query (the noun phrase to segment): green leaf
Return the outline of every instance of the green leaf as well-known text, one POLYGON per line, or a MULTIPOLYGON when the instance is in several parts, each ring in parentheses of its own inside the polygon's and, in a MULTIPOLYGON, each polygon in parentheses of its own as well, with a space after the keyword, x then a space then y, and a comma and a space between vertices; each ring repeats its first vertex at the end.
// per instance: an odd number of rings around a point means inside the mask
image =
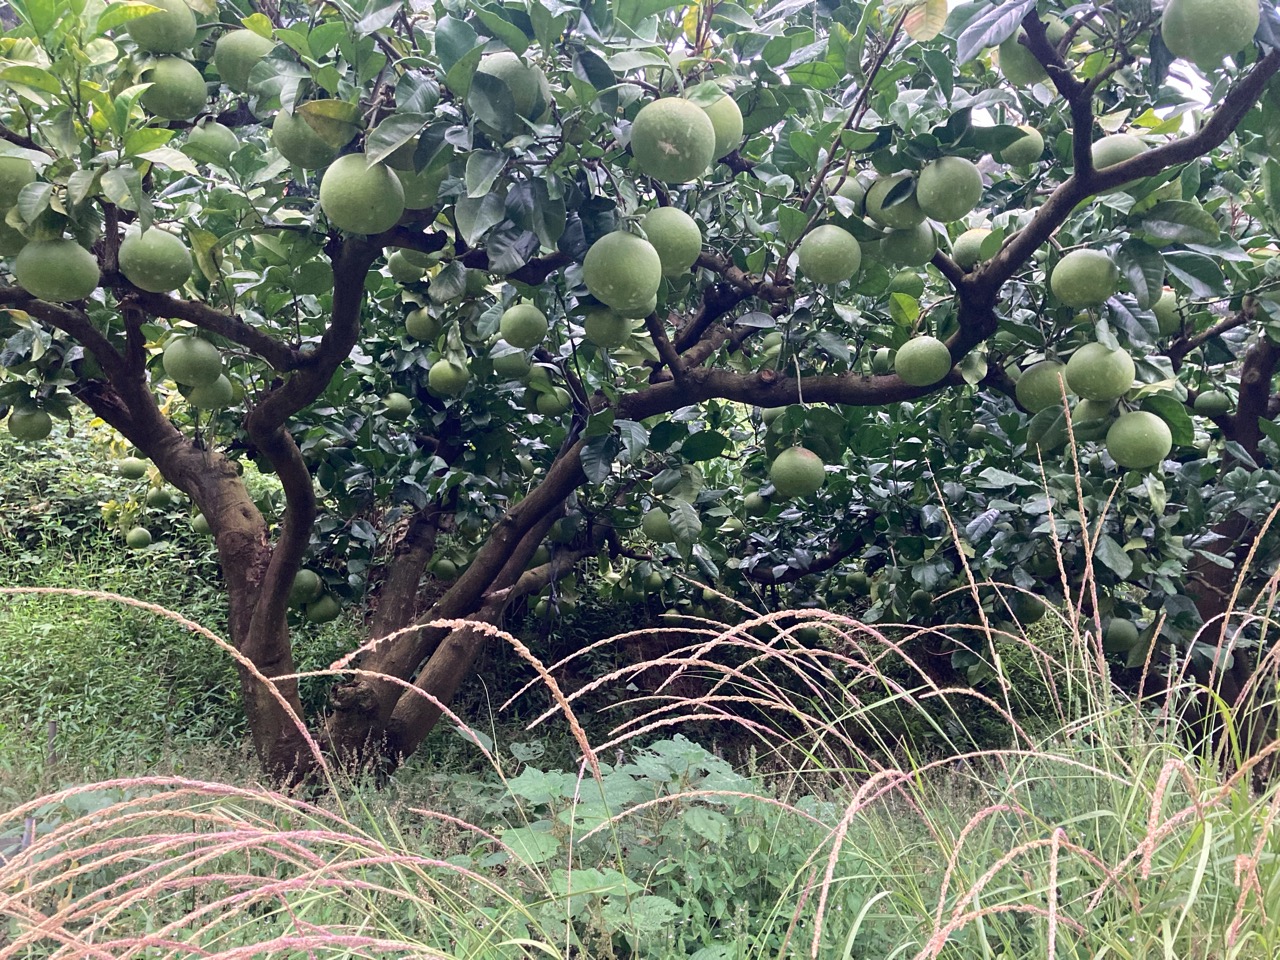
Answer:
POLYGON ((649 441, 649 434, 646 428, 640 423, 629 420, 616 420, 614 425, 618 432, 624 454, 622 458, 624 462, 633 463, 637 461, 647 449, 649 441))
POLYGON ((680 449, 680 454, 683 458, 692 462, 704 461, 716 459, 732 446, 732 441, 725 435, 712 431, 700 431, 691 435, 682 445, 680 449))
POLYGON ((622 444, 617 434, 611 431, 606 433, 588 438, 584 443, 579 454, 580 463, 589 482, 596 484, 603 484, 611 474, 612 465, 622 448, 622 444))
POLYGON ((1216 219, 1197 203, 1185 201, 1162 201, 1146 213, 1135 229, 1136 233, 1149 239, 1158 245, 1167 245, 1179 243, 1213 243, 1218 239, 1220 232, 1216 219))
POLYGON ((786 75, 792 83, 818 90, 828 89, 840 84, 840 76, 832 66, 825 62, 815 62, 807 64, 802 64, 787 70, 786 75))
MULTIPOLYGON (((1024 18, 1036 6, 1036 0, 1017 0, 996 5, 989 5, 966 23, 956 37, 958 65, 966 64, 977 57, 983 50, 997 45, 1015 34, 1024 18)), ((951 26, 951 20, 946 26, 951 26)))
POLYGON ((617 19, 628 27, 635 28, 644 20, 659 13, 685 5, 671 0, 617 0, 614 12, 617 19))
POLYGON ((903 27, 908 36, 917 41, 922 42, 931 40, 940 34, 946 22, 948 14, 948 0, 923 0, 910 9, 903 21, 903 27))
POLYGON ((1142 408, 1156 414, 1168 424, 1175 445, 1186 446, 1194 443, 1195 435, 1194 425, 1184 403, 1169 395, 1153 395, 1143 399, 1142 408))
POLYGON ((359 106, 345 101, 332 99, 310 100, 299 106, 296 111, 322 140, 333 149, 337 150, 347 145, 360 131, 362 124, 359 106))
POLYGON ((889 302, 890 315, 895 324, 909 329, 919 318, 921 310, 919 300, 907 294, 896 292, 890 295, 889 302))
POLYGON ((365 143, 365 154, 369 164, 381 162, 401 147, 410 142, 422 132, 429 118, 424 113, 398 112, 383 120, 367 137, 365 143))
POLYGON ((1123 242, 1116 255, 1116 263, 1142 309, 1148 309, 1161 296, 1165 274, 1165 264, 1163 256, 1158 251, 1141 241, 1130 239, 1123 242))
POLYGON ((702 530, 702 521, 691 503, 684 499, 675 499, 671 502, 670 517, 672 529, 680 543, 689 544, 697 540, 702 530))
POLYGON ((373 0, 366 8, 366 14, 353 26, 357 36, 363 37, 376 32, 390 25, 403 6, 400 0, 373 0))
POLYGON ((1106 534, 1102 534, 1098 539, 1094 557, 1110 569, 1121 579, 1126 579, 1133 573, 1133 561, 1116 540, 1106 534))
POLYGON ((779 236, 787 244, 795 243, 803 234, 808 224, 809 218, 803 211, 793 206, 783 205, 778 208, 779 236))
POLYGON ((476 72, 472 78, 470 87, 465 99, 467 107, 481 121, 499 132, 504 136, 509 136, 518 130, 519 119, 516 113, 514 97, 507 85, 503 80, 486 73, 476 72))
POLYGON ((555 856, 560 848, 560 840, 550 832, 550 823, 541 823, 530 826, 507 829, 502 833, 501 840, 510 850, 513 857, 526 865, 534 865, 545 862, 555 856))
POLYGON ((468 197, 475 198, 489 193, 493 184, 506 165, 508 157, 505 153, 498 151, 474 151, 467 158, 464 180, 468 197))
POLYGON ((1225 279, 1221 269, 1214 260, 1196 253, 1178 251, 1165 254, 1166 265, 1170 274, 1187 286, 1193 297, 1197 299, 1205 299, 1225 294, 1227 290, 1225 279))
POLYGON ((504 199, 499 193, 489 193, 481 197, 464 197, 459 199, 455 206, 455 218, 464 240, 470 245, 474 246, 477 240, 488 230, 505 219, 505 206, 504 199))
POLYGON ((519 27, 490 10, 485 8, 473 0, 471 7, 480 21, 492 34, 501 40, 517 55, 523 55, 529 47, 529 38, 519 27))
MULTIPOLYGON (((474 29, 464 21, 452 16, 446 16, 437 22, 434 37, 436 53, 439 59, 442 71, 447 74, 469 53, 476 49, 480 44, 479 38, 474 29)), ((466 90, 458 90, 450 80, 449 87, 461 95, 465 95, 466 90)), ((478 54, 475 61, 479 60, 478 54)))
POLYGON ((139 17, 158 12, 158 8, 149 3, 141 2, 117 2, 108 5, 99 17, 95 26, 95 35, 101 36, 139 17))
POLYGON ((138 158, 175 171, 195 176, 199 174, 198 169, 190 157, 174 148, 166 146, 162 146, 137 154, 138 158))
POLYGON ((218 281, 221 275, 221 259, 220 240, 215 234, 198 227, 188 226, 187 234, 196 263, 204 277, 212 283, 218 281))

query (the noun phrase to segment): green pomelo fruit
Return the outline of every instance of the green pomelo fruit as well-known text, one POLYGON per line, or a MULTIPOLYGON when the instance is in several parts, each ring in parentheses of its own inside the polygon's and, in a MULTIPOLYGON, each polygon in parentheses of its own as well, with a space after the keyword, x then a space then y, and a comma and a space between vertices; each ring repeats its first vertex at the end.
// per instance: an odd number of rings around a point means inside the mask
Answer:
MULTIPOLYGON (((531 367, 528 357, 522 352, 510 352, 492 357, 492 363, 495 374, 506 379, 523 379, 529 375, 531 367)), ((495 348, 503 346, 503 342, 499 341, 495 348)))
POLYGON ((203 118, 189 132, 183 150, 198 160, 226 166, 232 155, 240 146, 239 139, 233 130, 209 118, 203 118))
POLYGON ((902 269, 891 278, 888 288, 888 293, 900 293, 918 299, 925 293, 925 280, 918 272, 908 269, 902 269))
POLYGON ((174 54, 191 47, 195 40, 197 25, 194 13, 184 0, 146 0, 160 10, 129 21, 126 29, 129 35, 140 49, 151 53, 174 54))
POLYGON ((672 97, 650 102, 641 108, 633 123, 631 133, 631 149, 640 170, 658 180, 675 183, 689 182, 703 175, 715 158, 716 130, 706 111, 687 100, 672 97))
POLYGON ((52 430, 52 420, 49 414, 43 410, 33 407, 14 407, 8 418, 8 431, 16 440, 25 441, 37 441, 48 437, 52 430))
POLYGON ((198 513, 192 518, 191 527, 194 533, 201 536, 206 536, 210 535, 212 531, 207 519, 203 513, 198 513))
POLYGON ((1219 68, 1224 59, 1250 46, 1260 22, 1260 5, 1257 0, 1167 0, 1161 19, 1161 35, 1167 48, 1177 57, 1194 63, 1207 72, 1219 68))
POLYGON ((155 509, 166 509, 172 505, 173 497, 170 491, 163 487, 155 487, 147 491, 144 501, 147 507, 155 509))
POLYGON ((510 91, 517 115, 527 120, 536 121, 547 111, 552 99, 550 88, 545 75, 535 66, 527 65, 517 54, 506 51, 483 56, 476 71, 496 78, 505 84, 510 91))
POLYGON ((887 375, 893 367, 894 354, 892 350, 886 347, 877 349, 872 357, 872 372, 877 375, 887 375))
POLYGON ((1073 424, 1082 424, 1104 422, 1111 418, 1114 407, 1114 403, 1110 401, 1103 401, 1088 399, 1081 399, 1072 410, 1071 417, 1073 424))
POLYGON ((179 237, 163 229, 154 227, 144 232, 130 231, 121 243, 118 252, 118 267, 131 284, 143 290, 158 293, 177 290, 190 278, 193 264, 191 253, 179 237))
POLYGON ((395 251, 387 257, 387 270, 391 277, 399 283, 409 283, 421 280, 425 274, 425 269, 412 263, 399 251, 395 251))
POLYGON ((299 608, 318 599, 322 593, 324 584, 320 576, 314 571, 305 568, 299 570, 295 576, 289 592, 288 602, 291 607, 299 608))
POLYGON ((330 594, 325 594, 316 600, 304 606, 304 616, 310 623, 321 624, 333 621, 341 615, 341 607, 338 601, 330 594))
POLYGON ((849 201, 853 208, 851 216, 845 216, 836 204, 829 200, 829 205, 833 210, 832 218, 835 223, 847 229, 851 219, 860 218, 865 211, 867 186, 860 175, 855 175, 852 171, 842 180, 837 176, 829 178, 826 183, 826 187, 831 197, 839 197, 849 201))
POLYGON ((166 346, 161 361, 166 374, 178 384, 194 387, 212 384, 222 373, 222 359, 219 350, 210 342, 194 336, 175 337, 166 346))
POLYGON ((743 509, 747 516, 752 517, 758 517, 766 515, 771 507, 768 500, 756 492, 752 492, 744 497, 743 504, 743 509))
POLYGON ((397 251, 403 256, 405 262, 421 269, 425 270, 440 262, 443 257, 441 252, 426 253, 408 248, 403 248, 397 251))
POLYGON ((391 169, 380 163, 368 166, 364 154, 357 153, 343 156, 334 161, 324 173, 319 192, 320 205, 330 222, 339 229, 352 233, 368 235, 380 233, 393 227, 404 213, 404 192, 399 180, 391 169))
POLYGON ((641 228, 660 257, 663 276, 678 276, 689 272, 702 249, 702 235, 695 220, 682 210, 670 206, 655 208, 647 212, 641 221, 641 228))
POLYGON ((1119 618, 1114 618, 1104 627, 1102 639, 1104 651, 1108 653, 1127 653, 1135 646, 1140 635, 1138 627, 1130 620, 1119 618))
POLYGON ((572 409, 572 397, 566 389, 556 386, 550 393, 538 392, 534 407, 538 413, 545 416, 558 416, 572 409))
POLYGON ((489 276, 485 271, 477 269, 468 269, 466 273, 464 295, 468 297, 478 297, 487 291, 489 276))
MULTIPOLYGON (((1137 156, 1149 149, 1145 143, 1133 135, 1121 133, 1102 137, 1092 145, 1091 150, 1094 169, 1100 171, 1137 156)), ((1122 184, 1103 193, 1115 193, 1123 190, 1131 184, 1122 184)))
POLYGON ((150 532, 147 528, 138 526, 132 528, 127 532, 125 537, 126 545, 131 549, 143 549, 149 546, 152 541, 152 536, 150 532))
POLYGON ((953 365, 949 350, 941 340, 931 336, 918 336, 908 341, 898 348, 894 363, 895 372, 906 383, 913 386, 930 386, 940 381, 947 376, 953 365))
POLYGON ((926 215, 920 207, 913 192, 904 199, 889 206, 883 206, 889 193, 902 182, 910 179, 908 174, 901 173, 879 178, 868 188, 865 199, 866 212, 869 217, 884 226, 896 229, 905 229, 918 225, 926 219, 926 215))
POLYGON ((603 349, 614 349, 626 343, 631 338, 631 322, 608 308, 589 309, 584 319, 583 325, 585 338, 603 349))
POLYGON ((437 201, 440 186, 448 174, 448 166, 444 165, 416 173, 409 171, 396 170, 395 173, 403 188, 405 208, 409 210, 422 210, 431 207, 437 201))
POLYGON ((862 571, 852 571, 846 577, 846 585, 855 595, 862 596, 866 596, 870 591, 870 580, 866 573, 862 571))
POLYGON ((193 117, 203 109, 208 100, 208 93, 203 76, 191 63, 176 57, 163 57, 156 60, 144 74, 143 80, 153 85, 141 95, 140 103, 149 112, 156 116, 171 120, 184 120, 193 117))
POLYGON ((118 462, 116 468, 120 476, 126 479, 135 480, 143 478, 147 473, 149 466, 148 461, 137 457, 125 457, 118 462))
POLYGON ((306 169, 315 169, 325 166, 334 160, 338 152, 322 139, 299 113, 282 110, 276 114, 272 124, 271 142, 278 152, 293 164, 306 169))
POLYGON ((1231 399, 1227 394, 1221 391, 1208 391, 1198 394, 1192 406, 1196 412, 1207 417, 1215 417, 1227 414, 1231 408, 1231 399))
POLYGON ((16 203, 22 188, 36 180, 37 174, 35 167, 30 161, 19 157, 0 157, 0 210, 6 211, 16 203))
POLYGON ((598 239, 587 252, 583 262, 583 278, 589 292, 598 300, 624 314, 634 314, 654 301, 662 278, 662 262, 655 248, 646 240, 625 231, 614 231, 598 239))
POLYGON ((190 387, 186 393, 186 398, 191 405, 199 409, 210 410, 222 409, 232 405, 236 402, 236 391, 234 386, 225 374, 220 374, 211 384, 190 387))
POLYGON ((433 341, 441 331, 440 322, 425 308, 419 308, 410 312, 405 319, 405 326, 406 332, 411 338, 421 341, 433 341))
POLYGON ((431 571, 436 578, 446 581, 450 581, 456 578, 458 574, 458 565, 446 557, 442 557, 434 561, 431 567, 431 571))
POLYGON ((1123 396, 1131 388, 1136 372, 1134 361, 1124 349, 1111 350, 1101 343, 1089 343, 1077 350, 1068 361, 1065 374, 1068 387, 1074 393, 1085 400, 1111 401, 1123 396))
POLYGON ((1035 127, 1028 125, 1019 125, 1019 129, 1024 132, 1024 136, 1008 145, 998 153, 997 158, 1003 163, 1015 166, 1023 166, 1033 164, 1039 161, 1044 151, 1045 145, 1043 137, 1035 127))
POLYGON ((383 400, 384 408, 384 416, 388 419, 394 421, 404 421, 412 414, 413 404, 409 397, 402 393, 392 392, 385 396, 383 400))
POLYGON ((503 313, 500 319, 499 330, 501 337, 513 346, 523 350, 535 347, 543 341, 547 334, 549 327, 548 320, 544 313, 535 306, 527 303, 519 303, 511 306, 503 313))
POLYGON ((971 270, 981 262, 981 246, 992 231, 987 228, 972 228, 961 233, 953 243, 952 254, 954 260, 962 269, 971 270))
POLYGON ((717 85, 711 82, 707 82, 688 89, 687 94, 691 97, 697 97, 700 105, 711 121, 715 135, 715 143, 712 156, 713 160, 723 157, 732 152, 742 141, 744 130, 744 122, 742 112, 735 101, 717 85), (714 93, 718 89, 721 95, 708 103, 702 103, 700 95, 714 93))
POLYGON ((1158 465, 1172 450, 1172 437, 1168 425, 1157 415, 1147 411, 1136 411, 1124 414, 1117 419, 1108 432, 1106 442, 1108 452, 1119 466, 1129 469, 1145 469, 1158 465))
POLYGON ((927 217, 944 222, 952 222, 960 219, 974 209, 981 197, 982 191, 982 179, 978 168, 970 161, 960 157, 946 156, 926 164, 919 173, 916 190, 916 202, 927 217))
POLYGON ((1061 407, 1063 388, 1059 378, 1065 375, 1066 366, 1058 361, 1044 360, 1034 364, 1022 373, 1015 386, 1015 395, 1018 403, 1029 412, 1034 414, 1050 407, 1061 407))
POLYGON ((8 224, 4 219, 0 216, 0 256, 7 257, 14 257, 27 245, 28 239, 18 230, 8 224))
POLYGON ((786 498, 809 495, 815 492, 822 486, 825 479, 825 465, 818 455, 803 447, 795 446, 783 450, 774 460, 770 467, 769 476, 779 496, 786 498))
POLYGON ((1027 36, 1020 28, 1016 33, 1001 43, 998 48, 998 63, 1000 71, 1009 82, 1016 87, 1028 87, 1048 80, 1048 74, 1035 55, 1019 41, 1027 36))
POLYGON ((1050 278, 1050 287, 1055 297, 1068 307, 1079 308, 1099 306, 1116 293, 1119 282, 1119 271, 1113 259, 1100 251, 1085 249, 1070 251, 1053 268, 1050 278))
POLYGON ((227 32, 216 43, 213 58, 214 65, 226 86, 238 93, 249 93, 249 78, 253 69, 275 46, 274 42, 250 30, 244 29, 227 32))
POLYGON ((100 274, 96 258, 72 239, 56 239, 31 241, 25 245, 14 260, 13 273, 19 285, 34 297, 51 302, 65 302, 85 299, 99 286, 100 274))
POLYGON ((856 239, 846 230, 833 224, 822 224, 812 229, 802 240, 798 249, 798 265, 801 273, 816 283, 825 284, 836 284, 849 279, 857 273, 861 265, 861 249, 856 239))
POLYGON ((464 367, 458 366, 446 359, 441 359, 433 364, 428 373, 428 386, 431 391, 441 396, 456 396, 462 393, 470 378, 470 372, 464 367))
POLYGON ((1039 621, 1045 616, 1048 610, 1047 604, 1041 598, 1025 593, 1019 592, 1010 597, 1010 607, 1016 619, 1025 626, 1039 621))
POLYGON ((937 237, 931 225, 926 222, 911 228, 889 231, 882 241, 881 250, 883 258, 891 263, 908 266, 919 266, 929 262, 937 251, 937 237))
POLYGON ((1182 323, 1178 308, 1179 304, 1177 295, 1172 288, 1164 287, 1160 297, 1152 306, 1152 310, 1156 318, 1160 335, 1169 336, 1176 334, 1180 330, 1182 323))
POLYGON ((642 520, 641 529, 645 536, 654 541, 660 543, 674 542, 676 537, 669 518, 663 510, 655 507, 647 511, 642 520))

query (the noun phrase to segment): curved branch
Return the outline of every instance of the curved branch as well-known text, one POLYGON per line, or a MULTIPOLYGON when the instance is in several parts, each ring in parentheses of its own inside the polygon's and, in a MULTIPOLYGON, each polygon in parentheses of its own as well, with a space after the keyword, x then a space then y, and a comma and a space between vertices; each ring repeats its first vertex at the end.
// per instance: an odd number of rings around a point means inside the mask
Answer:
POLYGON ((122 307, 132 304, 155 317, 186 321, 242 346, 264 360, 279 372, 287 372, 298 368, 302 362, 299 351, 235 317, 218 310, 202 302, 179 299, 165 294, 151 293, 132 288, 120 298, 122 307))
POLYGON ((126 359, 93 324, 88 315, 79 310, 37 299, 20 287, 0 287, 0 305, 18 307, 34 317, 72 336, 91 353, 109 379, 113 380, 126 374, 126 359))
MULTIPOLYGON (((747 578, 755 583, 763 585, 778 585, 795 582, 808 576, 823 573, 838 566, 841 562, 864 546, 859 536, 852 536, 843 543, 831 543, 827 553, 811 562, 806 568, 802 569, 789 567, 780 573, 775 574, 773 568, 758 572, 754 568, 746 572, 747 578)), ((864 517, 864 523, 873 521, 877 513, 869 517, 864 517)))

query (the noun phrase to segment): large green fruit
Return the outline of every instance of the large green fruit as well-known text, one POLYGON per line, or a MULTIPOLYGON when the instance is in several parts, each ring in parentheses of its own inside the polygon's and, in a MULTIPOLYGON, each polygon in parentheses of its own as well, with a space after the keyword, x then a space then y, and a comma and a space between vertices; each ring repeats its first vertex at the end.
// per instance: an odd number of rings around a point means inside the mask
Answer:
POLYGON ((1113 259, 1101 251, 1085 249, 1068 252, 1053 269, 1050 278, 1050 286, 1055 297, 1065 305, 1076 308, 1099 306, 1116 293, 1120 278, 1118 269, 1113 259))
POLYGON ((208 410, 223 409, 235 403, 237 399, 235 387, 225 374, 220 374, 212 383, 188 388, 186 392, 186 398, 191 405, 199 409, 208 410))
POLYGON ((339 229, 356 234, 378 234, 393 227, 404 213, 404 192, 399 180, 391 169, 379 162, 369 166, 363 153, 355 153, 338 158, 326 170, 321 181, 319 196, 320 205, 331 223, 339 229))
POLYGON ((36 180, 37 174, 34 165, 28 160, 17 157, 0 157, 0 210, 6 211, 16 203, 22 188, 36 180))
POLYGON ((438 320, 425 308, 419 308, 410 312, 405 319, 405 326, 406 332, 411 338, 421 341, 434 341, 441 331, 441 326, 438 320))
POLYGON ((305 568, 299 570, 295 576, 290 590, 288 602, 291 607, 299 608, 318 599, 322 593, 324 585, 320 576, 314 571, 305 568))
POLYGON ((510 344, 520 349, 530 349, 541 343, 546 336, 549 328, 548 320, 544 313, 535 306, 527 303, 520 303, 510 306, 501 316, 499 330, 501 337, 510 344))
POLYGON ((918 272, 907 269, 902 269, 891 278, 888 288, 888 293, 900 293, 918 299, 925 293, 925 282, 923 278, 918 272))
POLYGON ((274 49, 274 42, 250 30, 243 29, 230 31, 219 38, 215 46, 213 61, 223 82, 232 90, 238 93, 249 93, 249 77, 255 65, 274 49))
POLYGON ((1035 163, 1039 161, 1044 151, 1045 145, 1043 137, 1035 127, 1028 125, 1018 125, 1024 135, 999 151, 997 157, 1001 162, 1015 166, 1023 166, 1035 163))
POLYGON ((547 111, 552 99, 549 84, 543 72, 535 66, 528 65, 516 54, 508 50, 484 56, 477 67, 477 71, 502 81, 510 91, 516 112, 519 116, 531 121, 537 120, 547 111))
POLYGON ((896 373, 906 383, 913 386, 927 386, 937 383, 947 376, 953 366, 949 350, 941 340, 931 336, 919 336, 905 342, 898 350, 895 358, 894 367, 896 373))
POLYGON ((1129 469, 1145 469, 1158 465, 1172 450, 1172 437, 1168 425, 1157 415, 1147 411, 1136 411, 1121 415, 1108 431, 1106 442, 1108 452, 1119 466, 1129 469))
POLYGON ((192 64, 178 57, 164 57, 156 59, 143 76, 143 80, 152 84, 141 96, 140 104, 153 115, 170 120, 183 120, 192 118, 204 108, 208 100, 208 93, 203 76, 192 64))
POLYGON ((743 509, 747 516, 752 517, 758 517, 766 515, 769 511, 770 507, 769 501, 757 492, 752 492, 745 496, 743 502, 743 509))
POLYGON ((640 171, 659 180, 676 183, 690 182, 704 174, 715 158, 716 130, 706 111, 687 100, 672 97, 650 102, 640 109, 632 126, 631 149, 640 171))
MULTIPOLYGON (((509 352, 492 357, 493 372, 502 378, 512 380, 523 379, 529 375, 531 368, 530 361, 524 352, 509 352)), ((501 340, 494 348, 505 346, 501 340)))
POLYGON ((35 407, 14 407, 8 418, 8 429, 10 433, 16 440, 25 441, 37 441, 46 438, 52 432, 52 419, 48 413, 35 407))
POLYGON ((1092 144, 1091 151, 1093 165, 1096 170, 1103 170, 1139 155, 1149 149, 1144 142, 1131 134, 1119 133, 1102 137, 1092 144))
POLYGON ((1066 366, 1066 380, 1071 392, 1087 400, 1110 401, 1117 399, 1129 391, 1136 374, 1135 365, 1129 354, 1123 349, 1112 350, 1100 343, 1088 343, 1073 354, 1066 366))
POLYGON ((546 416, 559 416, 569 411, 572 407, 572 398, 569 392, 562 387, 556 386, 549 392, 538 392, 535 401, 535 409, 537 413, 546 416))
POLYGON ((210 535, 212 531, 207 519, 203 513, 198 513, 191 519, 191 527, 193 532, 201 536, 206 536, 210 535))
POLYGON ((1180 330, 1182 323, 1181 316, 1178 309, 1179 305, 1178 297, 1172 288, 1164 287, 1160 297, 1152 306, 1152 310, 1156 318, 1160 335, 1169 336, 1176 334, 1180 330))
POLYGON ((397 422, 406 420, 411 415, 413 407, 411 399, 403 393, 393 392, 386 395, 383 399, 385 418, 397 422))
POLYGON ((981 260, 981 246, 992 231, 987 228, 972 228, 961 233, 953 243, 952 252, 953 259, 962 269, 970 270, 976 267, 981 260))
POLYGON ((668 206, 655 208, 647 212, 641 221, 641 228, 659 256, 664 276, 678 276, 689 272, 702 249, 702 234, 695 220, 686 213, 678 208, 668 206))
POLYGON ((816 491, 822 486, 825 479, 825 465, 818 455, 803 447, 796 446, 785 449, 778 455, 770 466, 769 477, 780 497, 788 498, 808 495, 816 491))
POLYGON ((607 234, 596 241, 587 252, 583 264, 583 279, 590 293, 598 300, 624 314, 634 314, 649 305, 656 297, 662 277, 662 261, 652 243, 631 233, 620 230, 607 234))
POLYGON ((387 270, 393 279, 402 284, 415 282, 421 280, 425 274, 425 269, 411 262, 402 251, 395 251, 387 257, 387 270))
POLYGON ((428 373, 428 386, 431 391, 441 396, 456 396, 462 393, 470 378, 470 371, 465 367, 459 366, 446 359, 441 359, 433 364, 428 373))
POLYGON ((192 387, 212 384, 222 373, 222 357, 216 346, 208 341, 194 336, 175 337, 166 345, 162 358, 162 364, 166 374, 177 383, 192 387))
POLYGON ((1080 425, 1110 421, 1115 403, 1108 401, 1102 401, 1086 399, 1082 399, 1073 407, 1071 415, 1072 423, 1080 425))
POLYGON ((149 530, 144 527, 138 526, 132 528, 127 532, 125 537, 126 545, 131 549, 143 549, 151 545, 152 540, 152 536, 149 530))
POLYGON ((1207 417, 1215 417, 1227 414, 1231 408, 1231 399, 1227 394, 1221 391, 1206 391, 1197 395, 1193 405, 1195 412, 1207 417))
POLYGON ((611 349, 619 347, 626 343, 631 337, 631 322, 607 307, 602 307, 589 310, 584 319, 583 325, 585 338, 603 349, 611 349))
POLYGON ((232 155, 240 146, 239 138, 233 130, 209 118, 203 118, 189 132, 183 150, 196 159, 205 162, 213 162, 223 166, 227 165, 232 155))
POLYGON ((341 615, 341 607, 337 600, 330 594, 326 593, 313 602, 304 606, 304 617, 312 623, 321 624, 333 621, 341 615))
POLYGON ((1161 35, 1169 51, 1179 58, 1191 61, 1205 71, 1217 69, 1226 58, 1250 46, 1260 22, 1260 5, 1258 0, 1168 0, 1164 8, 1161 21, 1161 35))
POLYGON ((271 143, 286 159, 297 166, 309 169, 316 169, 331 163, 338 152, 322 139, 299 113, 282 110, 276 114, 272 124, 271 143))
POLYGON ((944 222, 957 221, 974 209, 982 195, 982 177, 976 165, 962 157, 946 156, 928 163, 921 169, 916 186, 916 202, 927 217, 944 222))
POLYGON ((125 457, 118 462, 116 468, 120 476, 126 479, 135 480, 143 478, 147 473, 149 466, 148 461, 137 457, 125 457))
POLYGON ((800 272, 814 282, 824 284, 836 284, 849 279, 857 273, 861 264, 861 250, 857 240, 846 230, 833 224, 822 224, 814 228, 803 238, 798 249, 798 263, 800 272))
POLYGON ((1104 651, 1108 653, 1128 653, 1136 644, 1140 635, 1139 629, 1132 621, 1121 618, 1113 618, 1103 629, 1102 641, 1104 651))
POLYGON ((154 487, 147 491, 144 500, 147 507, 162 510, 167 509, 173 504, 173 495, 166 487, 154 487))
POLYGON ((1024 626, 1037 622, 1045 616, 1048 610, 1047 604, 1039 597, 1026 593, 1019 592, 1010 597, 1010 607, 1016 619, 1024 626))
POLYGON ((189 250, 178 236, 156 226, 144 232, 130 230, 120 245, 118 253, 119 270, 134 286, 149 292, 168 292, 180 288, 191 275, 193 261, 189 250))
POLYGON ((197 27, 195 16, 185 0, 146 0, 159 11, 128 21, 127 32, 140 49, 151 53, 174 54, 191 47, 195 40, 197 27))
POLYGON ((937 237, 931 225, 926 222, 911 228, 889 231, 881 243, 881 253, 884 259, 891 263, 908 266, 919 266, 929 262, 937 251, 937 237))
POLYGON ((1061 407, 1063 389, 1060 378, 1065 375, 1065 365, 1056 361, 1044 360, 1034 364, 1022 373, 1015 386, 1015 395, 1018 403, 1029 412, 1034 414, 1050 407, 1061 407))
POLYGON ((742 139, 744 131, 743 115, 736 102, 715 83, 705 82, 689 89, 687 93, 691 98, 695 98, 711 120, 715 134, 715 143, 712 160, 724 157, 738 147, 742 139), (718 90, 720 95, 711 99, 718 90), (703 102, 703 97, 707 97, 707 102, 703 102))
POLYGON ((674 542, 676 537, 668 515, 660 508, 655 507, 647 511, 642 520, 641 529, 645 536, 654 541, 660 543, 674 542))
POLYGON ((40 299, 52 302, 65 302, 85 299, 99 286, 100 274, 96 258, 73 240, 67 239, 31 241, 25 245, 14 260, 13 273, 19 285, 29 293, 40 299))
POLYGON ((888 206, 884 205, 890 192, 901 183, 911 178, 906 172, 879 178, 868 188, 865 199, 866 214, 881 225, 896 229, 905 229, 918 225, 926 219, 926 215, 919 205, 913 192, 905 198, 888 206))

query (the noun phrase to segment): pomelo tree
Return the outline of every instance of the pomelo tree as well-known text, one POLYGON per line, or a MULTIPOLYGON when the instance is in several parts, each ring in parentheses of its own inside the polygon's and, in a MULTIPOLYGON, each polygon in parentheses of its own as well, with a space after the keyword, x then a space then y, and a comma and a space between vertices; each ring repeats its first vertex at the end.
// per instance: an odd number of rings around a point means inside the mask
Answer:
MULTIPOLYGON (((222 562, 249 726, 264 769, 278 777, 306 776, 311 760, 283 705, 301 709, 294 683, 272 694, 259 679, 293 673, 291 623, 337 617, 343 603, 370 596, 369 636, 383 637, 310 724, 339 763, 390 766, 414 751, 459 689, 487 641, 482 630, 414 626, 458 617, 496 623, 528 597, 549 613, 570 596, 556 582, 592 563, 604 588, 676 597, 691 589, 664 570, 736 591, 788 583, 802 598, 870 593, 869 619, 945 617, 963 568, 1058 599, 1085 573, 1083 537, 1095 540, 1096 603, 1110 651, 1133 662, 1188 655, 1196 672, 1234 698, 1263 654, 1255 627, 1216 629, 1247 553, 1264 573, 1278 556, 1264 522, 1280 491, 1274 374, 1280 355, 1280 88, 1280 17, 1271 3, 1171 0, 1163 15, 1144 3, 858 3, 507 0, 466 4, 360 0, 331 4, 20 0, 0 60, 0 205, 2 402, 15 439, 35 443, 79 401, 135 446, 126 475, 155 471, 190 499, 194 526, 213 535, 222 562), (282 504, 254 502, 242 474, 245 461, 280 478, 282 504)), ((980 681, 983 649, 931 650, 931 669, 980 681)), ((1043 605, 984 596, 995 620, 1042 616, 1043 605)), ((144 550, 152 532, 138 527, 127 543, 144 550)))

